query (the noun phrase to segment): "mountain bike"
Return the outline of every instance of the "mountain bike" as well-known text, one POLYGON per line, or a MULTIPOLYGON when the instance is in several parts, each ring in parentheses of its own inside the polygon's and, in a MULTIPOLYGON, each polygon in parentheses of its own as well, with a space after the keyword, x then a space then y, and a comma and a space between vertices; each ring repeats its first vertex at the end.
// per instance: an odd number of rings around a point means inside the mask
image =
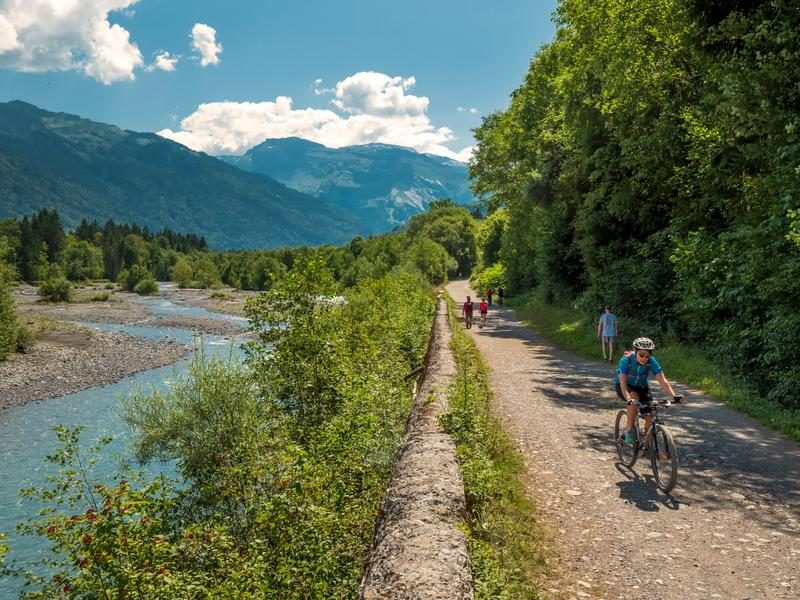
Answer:
MULTIPOLYGON (((616 418, 614 432, 617 454, 621 463, 628 468, 632 468, 641 454, 649 452, 654 478, 659 489, 666 493, 670 492, 674 487, 677 481, 678 469, 678 455, 672 434, 664 427, 659 414, 659 407, 667 407, 673 404, 671 399, 650 402, 652 421, 650 429, 645 432, 643 428, 644 417, 638 412, 635 429, 636 437, 632 445, 625 443, 625 433, 627 417, 627 410, 620 410, 616 418)), ((683 398, 679 395, 675 403, 681 403, 683 398)))

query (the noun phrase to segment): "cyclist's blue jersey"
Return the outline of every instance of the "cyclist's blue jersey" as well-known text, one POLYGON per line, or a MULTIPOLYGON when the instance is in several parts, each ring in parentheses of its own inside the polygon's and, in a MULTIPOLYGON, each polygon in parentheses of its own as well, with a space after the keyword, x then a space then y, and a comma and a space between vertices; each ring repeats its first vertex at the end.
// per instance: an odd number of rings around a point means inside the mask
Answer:
POLYGON ((656 376, 663 371, 660 365, 652 354, 647 363, 643 365, 639 364, 634 353, 623 356, 619 362, 616 378, 618 384, 620 380, 620 373, 625 373, 627 376, 627 383, 629 386, 648 387, 648 377, 651 372, 656 376))

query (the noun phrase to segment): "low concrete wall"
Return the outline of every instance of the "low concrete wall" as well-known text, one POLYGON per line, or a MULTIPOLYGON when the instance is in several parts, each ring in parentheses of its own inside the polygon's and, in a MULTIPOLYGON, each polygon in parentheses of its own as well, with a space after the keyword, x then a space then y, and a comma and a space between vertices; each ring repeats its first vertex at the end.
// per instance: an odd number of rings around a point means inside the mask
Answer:
POLYGON ((360 593, 361 599, 473 599, 473 582, 465 535, 456 526, 464 521, 465 505, 464 488, 453 440, 439 428, 435 418, 447 409, 446 392, 451 379, 457 372, 450 345, 451 334, 446 304, 439 299, 426 364, 409 420, 406 435, 376 526, 376 534, 368 557, 360 593))

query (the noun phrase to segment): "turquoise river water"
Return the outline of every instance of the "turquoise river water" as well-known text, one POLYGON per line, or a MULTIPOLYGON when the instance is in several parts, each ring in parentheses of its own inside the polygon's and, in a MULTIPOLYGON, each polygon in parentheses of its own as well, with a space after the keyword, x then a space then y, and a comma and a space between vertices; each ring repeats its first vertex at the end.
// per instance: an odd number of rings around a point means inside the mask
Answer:
MULTIPOLYGON (((95 474, 102 477, 116 470, 117 464, 128 455, 127 448, 131 433, 121 418, 119 409, 122 398, 137 390, 166 389, 170 380, 186 371, 187 361, 186 357, 175 364, 139 373, 110 385, 100 386, 57 398, 0 411, 0 531, 9 535, 9 544, 12 550, 8 558, 26 563, 39 557, 47 549, 47 540, 34 536, 20 536, 15 533, 16 525, 34 516, 39 508, 30 501, 19 497, 19 490, 25 487, 42 484, 47 473, 53 471, 44 460, 57 446, 53 425, 83 426, 82 446, 88 448, 104 437, 112 436, 115 440, 107 447, 108 457, 99 464, 95 474)), ((160 340, 168 337, 191 346, 197 341, 191 331, 181 329, 83 323, 87 326, 105 330, 123 332, 150 339, 160 340)), ((159 297, 142 300, 153 315, 185 316, 228 319, 238 318, 211 312, 201 308, 183 307, 159 297)), ((221 336, 203 336, 206 355, 229 351, 230 342, 221 336)), ((22 581, 4 577, 0 582, 0 599, 15 598, 22 589, 22 581)), ((153 471, 171 470, 169 465, 152 466, 153 471)))

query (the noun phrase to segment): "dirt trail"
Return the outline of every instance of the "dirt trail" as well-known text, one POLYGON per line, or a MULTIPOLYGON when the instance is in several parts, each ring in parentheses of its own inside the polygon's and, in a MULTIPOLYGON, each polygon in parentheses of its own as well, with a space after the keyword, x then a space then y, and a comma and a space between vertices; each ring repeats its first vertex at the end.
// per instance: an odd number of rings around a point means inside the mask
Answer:
MULTIPOLYGON (((640 460, 632 472, 617 464, 612 430, 615 416, 620 407, 613 390, 614 366, 587 361, 555 348, 516 320, 511 310, 494 307, 486 328, 469 330, 492 371, 495 410, 524 456, 529 472, 529 489, 551 534, 559 566, 542 591, 550 598, 749 599, 800 598, 800 577, 795 569, 800 556, 800 448, 795 443, 697 392, 677 384, 676 391, 687 394, 688 405, 669 408, 666 421, 676 438, 680 459, 679 483, 669 497, 656 490, 648 460, 640 460)), ((465 281, 448 284, 447 291, 458 302, 472 292, 465 281)))

